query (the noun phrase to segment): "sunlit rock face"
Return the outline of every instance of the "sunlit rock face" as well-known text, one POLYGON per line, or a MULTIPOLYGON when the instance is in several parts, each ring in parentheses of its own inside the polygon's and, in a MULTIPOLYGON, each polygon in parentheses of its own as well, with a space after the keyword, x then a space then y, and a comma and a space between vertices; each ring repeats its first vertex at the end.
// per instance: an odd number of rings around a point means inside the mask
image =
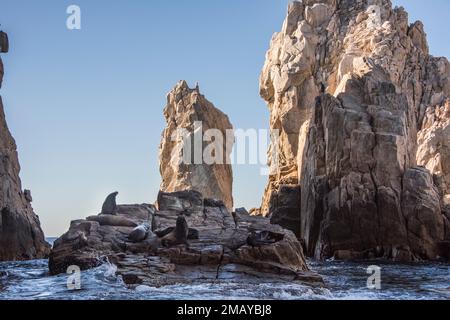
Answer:
MULTIPOLYGON (((306 0, 291 3, 281 32, 274 34, 260 80, 261 95, 267 101, 270 112, 270 128, 280 132, 279 144, 268 149, 274 173, 270 178, 265 192, 261 210, 264 215, 272 214, 273 198, 278 197, 286 185, 301 188, 297 217, 289 210, 289 225, 295 219, 298 223, 295 228, 304 242, 309 255, 324 258, 339 256, 354 258, 386 257, 406 261, 437 258, 442 255, 440 244, 450 235, 445 232, 448 221, 443 213, 449 190, 449 123, 448 100, 450 93, 450 65, 446 58, 434 58, 429 53, 424 27, 420 21, 409 25, 408 15, 403 8, 393 8, 389 0, 306 0)), ((277 210, 278 221, 283 213, 277 210)))
MULTIPOLYGON (((0 261, 7 261, 26 260, 46 257, 49 252, 49 245, 45 242, 43 233, 41 229, 39 219, 33 211, 31 204, 32 200, 30 191, 26 191, 22 190, 21 181, 19 177, 20 168, 16 145, 7 125, 1 97, 0 98, 0 261)), ((6 53, 8 46, 7 37, 3 35, 0 38, 0 52, 6 53)), ((0 87, 2 82, 4 73, 3 64, 0 58, 0 87)))
POLYGON ((167 124, 162 136, 160 148, 160 170, 162 178, 161 191, 166 192, 174 192, 188 190, 193 190, 202 193, 205 197, 222 201, 230 212, 233 208, 232 188, 233 178, 230 156, 234 142, 232 126, 227 115, 218 109, 201 94, 198 87, 190 89, 185 81, 180 81, 168 95, 164 114, 167 124))

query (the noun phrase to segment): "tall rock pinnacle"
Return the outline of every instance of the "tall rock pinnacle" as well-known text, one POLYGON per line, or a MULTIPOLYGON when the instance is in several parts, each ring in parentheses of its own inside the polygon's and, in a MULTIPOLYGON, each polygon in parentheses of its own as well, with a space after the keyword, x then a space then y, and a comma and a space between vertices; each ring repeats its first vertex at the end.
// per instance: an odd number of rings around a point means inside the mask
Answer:
POLYGON ((227 116, 201 95, 198 85, 195 89, 190 89, 185 81, 180 81, 168 95, 167 102, 164 112, 167 126, 163 133, 160 148, 160 170, 162 178, 161 191, 166 192, 174 192, 188 190, 194 190, 202 193, 204 197, 223 201, 229 210, 233 209, 232 185, 233 179, 230 158, 234 139, 226 139, 228 133, 232 132, 233 128, 227 116), (221 161, 209 162, 204 160, 203 155, 216 141, 218 147, 212 152, 214 157, 221 161), (214 140, 218 138, 206 139, 208 132, 222 136, 222 141, 214 140))
POLYGON ((281 32, 273 36, 260 81, 261 95, 267 101, 270 111, 270 127, 281 132, 279 147, 271 146, 269 154, 277 150, 278 166, 275 174, 270 177, 261 208, 264 214, 271 214, 274 221, 286 222, 304 240, 308 254, 321 258, 345 256, 366 258, 382 256, 405 261, 436 258, 442 254, 440 247, 450 236, 450 227, 446 205, 450 191, 449 125, 450 65, 447 59, 431 57, 422 22, 408 23, 408 15, 402 7, 393 9, 390 0, 305 0, 291 3, 281 32), (284 190, 293 196, 288 196, 290 203, 298 201, 298 210, 283 210, 284 190), (292 192, 293 188, 300 188, 301 192, 292 192))
MULTIPOLYGON (((46 257, 50 250, 49 246, 45 241, 38 217, 34 213, 30 203, 31 197, 29 191, 25 192, 22 189, 19 174, 20 169, 17 152, 17 148, 14 140, 9 131, 7 126, 1 96, 0 98, 0 261, 23 260, 46 257)), ((6 52, 8 47, 6 34, 0 34, 0 52, 6 52)), ((0 86, 2 81, 4 72, 2 62, 0 58, 0 86)))

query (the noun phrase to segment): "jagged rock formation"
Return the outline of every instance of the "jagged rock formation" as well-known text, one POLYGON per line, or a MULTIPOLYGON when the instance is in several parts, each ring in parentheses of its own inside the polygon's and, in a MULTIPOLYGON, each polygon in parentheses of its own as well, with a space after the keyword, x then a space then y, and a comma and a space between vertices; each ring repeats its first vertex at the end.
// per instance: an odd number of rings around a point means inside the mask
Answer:
MULTIPOLYGON (((0 261, 6 261, 25 260, 37 258, 43 258, 49 254, 49 245, 45 242, 44 235, 41 229, 39 220, 33 211, 31 204, 31 192, 22 190, 19 174, 20 169, 17 152, 17 148, 14 140, 7 126, 1 96, 0 99, 0 261)), ((1 53, 7 51, 8 43, 4 43, 8 37, 1 35, 0 42, 1 53)), ((0 88, 2 81, 4 72, 2 60, 0 58, 0 88)))
POLYGON ((233 128, 227 116, 201 95, 198 86, 194 89, 190 89, 185 81, 180 81, 172 91, 168 94, 167 105, 164 110, 167 126, 163 133, 160 148, 160 170, 162 178, 161 191, 166 192, 183 191, 189 189, 201 192, 205 197, 223 201, 229 210, 233 210, 232 184, 233 180, 230 156, 234 142, 234 136, 230 139, 226 139, 228 130, 232 130, 233 128), (214 137, 202 136, 210 129, 217 131, 209 131, 214 137), (211 159, 205 159, 202 154, 212 154, 211 159), (195 127, 195 122, 201 122, 201 129, 195 127), (216 133, 220 134, 223 138, 217 139, 216 133))
POLYGON ((157 286, 185 283, 196 284, 235 280, 247 275, 257 278, 273 276, 288 283, 294 281, 322 284, 321 278, 308 270, 300 243, 292 232, 271 224, 267 218, 236 214, 236 221, 223 205, 217 206, 196 191, 181 191, 174 193, 162 193, 158 198, 157 207, 150 205, 119 205, 116 216, 105 216, 117 219, 113 221, 91 218, 73 221, 68 232, 56 241, 49 260, 49 269, 52 274, 65 273, 69 266, 76 265, 83 270, 95 267, 108 261, 118 266, 117 272, 131 288, 141 284, 157 286), (170 246, 164 245, 165 236, 173 230, 182 212, 189 226, 188 244, 174 245, 170 246), (132 241, 130 236, 138 225, 148 225, 150 230, 147 238, 140 242, 132 241), (249 239, 255 239, 250 243, 249 239))
MULTIPOLYGON (((402 7, 393 9, 390 0, 305 0, 291 4, 281 32, 274 35, 267 56, 260 83, 262 96, 268 103, 271 115, 270 124, 272 130, 280 130, 279 146, 272 146, 268 152, 276 173, 271 176, 263 199, 262 214, 272 214, 274 199, 280 198, 280 194, 298 185, 301 189, 300 209, 296 217, 291 211, 285 213, 291 223, 297 221, 295 229, 305 243, 308 254, 321 258, 336 256, 363 258, 382 256, 399 260, 434 259, 445 254, 438 248, 447 236, 445 229, 448 220, 443 213, 445 194, 449 193, 448 112, 448 98, 450 94, 450 65, 446 59, 430 57, 423 25, 419 22, 409 25, 407 14, 402 7)), ((277 210, 278 220, 283 214, 283 210, 277 210)))

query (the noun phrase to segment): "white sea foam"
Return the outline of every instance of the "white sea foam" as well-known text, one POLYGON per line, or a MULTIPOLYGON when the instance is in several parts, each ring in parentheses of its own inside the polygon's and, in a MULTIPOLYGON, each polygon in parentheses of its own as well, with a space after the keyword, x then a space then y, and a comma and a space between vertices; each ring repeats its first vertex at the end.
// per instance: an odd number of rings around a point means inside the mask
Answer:
POLYGON ((82 300, 91 299, 101 300, 116 299, 154 299, 221 300, 225 299, 278 300, 324 299, 341 300, 351 299, 362 300, 397 299, 433 299, 448 300, 450 296, 450 290, 448 286, 450 282, 450 264, 429 264, 407 265, 387 264, 383 265, 382 284, 382 290, 367 290, 366 281, 365 265, 356 263, 340 262, 309 263, 312 269, 323 275, 326 287, 312 287, 297 283, 278 282, 273 278, 256 282, 250 278, 248 282, 241 278, 237 281, 229 280, 221 282, 209 283, 181 284, 157 288, 143 285, 134 290, 129 290, 124 284, 120 276, 115 276, 117 269, 115 265, 108 263, 98 268, 82 272, 82 291, 68 291, 66 285, 67 275, 63 274, 55 277, 48 276, 48 261, 43 260, 23 262, 0 263, 0 272, 3 276, 0 280, 0 300, 9 299, 78 299, 82 300))

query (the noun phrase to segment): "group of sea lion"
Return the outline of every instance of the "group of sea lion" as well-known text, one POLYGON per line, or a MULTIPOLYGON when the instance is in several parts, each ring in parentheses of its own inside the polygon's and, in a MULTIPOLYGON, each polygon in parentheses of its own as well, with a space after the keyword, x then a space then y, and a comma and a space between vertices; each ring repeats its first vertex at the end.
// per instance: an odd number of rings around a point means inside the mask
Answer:
MULTIPOLYGON (((198 239, 199 237, 198 230, 192 229, 189 228, 186 218, 185 219, 186 212, 182 212, 178 217, 176 222, 176 226, 164 229, 165 230, 156 230, 154 233, 157 237, 161 239, 161 246, 168 247, 182 245, 189 246, 188 240, 198 239)), ((101 223, 108 223, 112 225, 119 223, 111 220, 117 219, 110 216, 117 216, 118 208, 116 202, 116 198, 119 192, 114 192, 107 197, 103 205, 100 216, 90 218, 101 223)), ((252 231, 247 239, 247 243, 249 246, 256 247, 272 244, 281 241, 284 237, 284 235, 268 231, 252 231)), ((136 243, 144 241, 152 234, 150 223, 145 223, 138 226, 134 225, 129 225, 135 227, 132 232, 127 236, 129 240, 136 243)))
MULTIPOLYGON (((198 239, 198 231, 194 229, 190 229, 183 212, 182 214, 178 216, 175 227, 168 228, 160 231, 155 231, 155 233, 161 240, 161 244, 166 247, 169 247, 179 245, 188 245, 188 239, 198 239)), ((116 199, 118 192, 114 192, 109 195, 104 202, 101 213, 99 216, 91 218, 101 221, 114 219, 109 216, 116 216, 118 211, 116 199)), ((146 240, 152 232, 151 227, 149 223, 145 223, 135 227, 128 236, 128 239, 133 242, 138 243, 146 240)))
MULTIPOLYGON (((154 233, 157 237, 161 239, 161 245, 165 247, 170 247, 180 245, 184 245, 189 246, 188 239, 194 239, 198 238, 198 231, 194 229, 189 229, 188 224, 184 215, 180 215, 177 219, 175 227, 171 227, 163 230, 155 231, 154 233)), ((151 233, 152 235, 150 224, 146 223, 138 226, 128 235, 128 239, 133 242, 138 243, 146 240, 151 233)))

